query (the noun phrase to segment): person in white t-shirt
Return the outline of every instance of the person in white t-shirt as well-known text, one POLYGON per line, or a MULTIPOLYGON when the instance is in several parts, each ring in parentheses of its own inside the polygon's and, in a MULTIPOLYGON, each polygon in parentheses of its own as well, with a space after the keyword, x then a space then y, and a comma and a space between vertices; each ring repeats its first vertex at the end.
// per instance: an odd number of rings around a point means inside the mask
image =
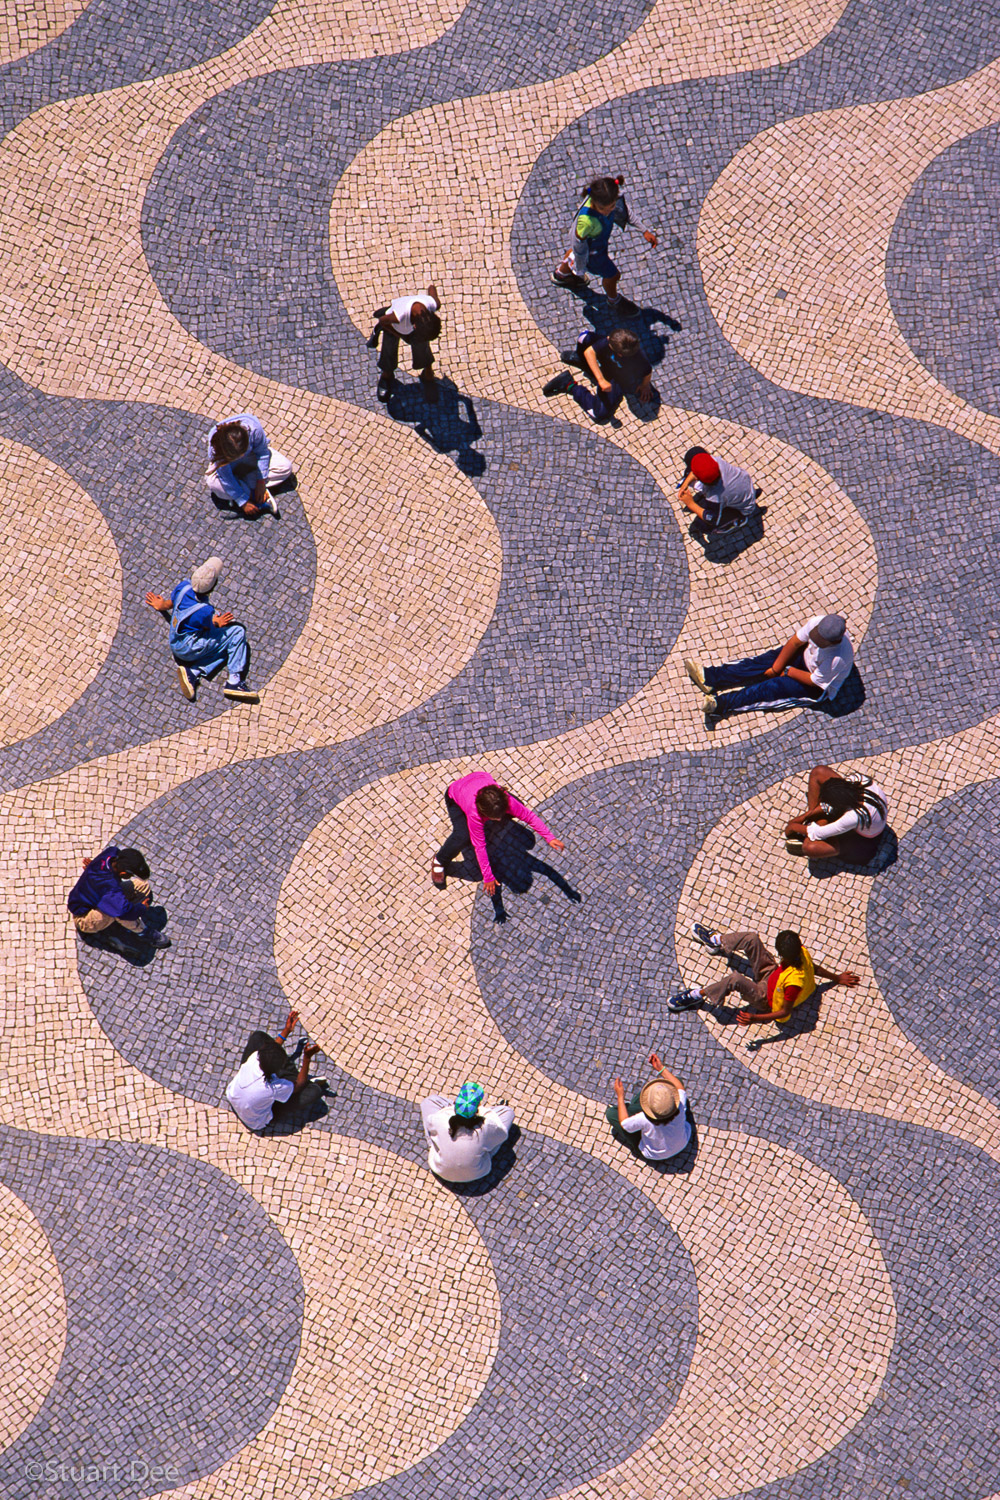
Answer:
POLYGON ((382 339, 378 363, 380 372, 376 395, 381 402, 387 403, 395 385, 395 373, 398 367, 400 340, 411 346, 413 367, 418 373, 427 401, 437 402, 439 394, 433 368, 434 356, 429 344, 441 334, 441 322, 438 314, 442 298, 432 283, 426 290, 413 295, 398 297, 376 315, 377 320, 368 344, 373 349, 382 339))
POLYGON ((443 1180, 454 1183, 472 1182, 488 1176, 492 1168, 494 1155, 508 1138, 514 1119, 514 1110, 504 1100, 481 1115, 479 1110, 485 1091, 477 1082, 467 1082, 454 1099, 441 1095, 431 1096, 421 1102, 420 1108, 425 1136, 428 1144, 430 1169, 443 1180))
POLYGON ((825 764, 813 768, 809 775, 806 812, 788 823, 785 834, 787 852, 813 859, 840 858, 854 864, 868 864, 876 854, 887 820, 888 806, 886 794, 869 776, 859 772, 840 773, 825 764))
POLYGON ((670 1072, 654 1051, 649 1058, 650 1065, 657 1070, 658 1076, 648 1082, 626 1104, 622 1080, 616 1078, 613 1083, 617 1103, 609 1106, 606 1115, 614 1136, 632 1151, 651 1161, 668 1160, 683 1151, 691 1139, 692 1129, 687 1110, 687 1097, 681 1081, 670 1072))
POLYGON ((297 1011, 291 1011, 283 1030, 276 1039, 261 1030, 253 1032, 242 1054, 240 1069, 224 1091, 235 1113, 250 1130, 259 1131, 271 1123, 276 1109, 296 1098, 298 1106, 307 1108, 322 1094, 322 1086, 315 1080, 311 1085, 308 1077, 310 1060, 319 1050, 318 1044, 306 1045, 298 1071, 282 1045, 299 1019, 297 1011))
POLYGON ((736 662, 704 667, 694 659, 686 659, 684 665, 689 678, 705 697, 706 726, 712 729, 719 718, 736 713, 789 708, 834 699, 854 667, 854 651, 846 632, 846 621, 842 615, 832 613, 810 617, 783 646, 736 662))

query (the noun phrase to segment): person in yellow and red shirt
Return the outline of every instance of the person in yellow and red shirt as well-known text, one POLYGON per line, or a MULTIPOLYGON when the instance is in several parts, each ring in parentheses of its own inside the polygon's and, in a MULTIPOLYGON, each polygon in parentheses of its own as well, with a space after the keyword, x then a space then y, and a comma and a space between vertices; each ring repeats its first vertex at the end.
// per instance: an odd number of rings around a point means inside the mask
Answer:
POLYGON ((771 954, 758 934, 750 931, 718 933, 701 923, 694 923, 692 930, 696 939, 714 952, 725 955, 740 953, 750 961, 753 978, 734 971, 715 983, 682 991, 668 1000, 667 1007, 673 1012, 721 1005, 729 994, 736 993, 755 1008, 741 1010, 736 1019, 743 1026, 773 1021, 780 1023, 790 1020, 793 1010, 814 994, 817 977, 849 987, 859 984, 859 976, 848 971, 832 971, 815 962, 796 932, 785 930, 778 933, 775 942, 778 958, 771 954))

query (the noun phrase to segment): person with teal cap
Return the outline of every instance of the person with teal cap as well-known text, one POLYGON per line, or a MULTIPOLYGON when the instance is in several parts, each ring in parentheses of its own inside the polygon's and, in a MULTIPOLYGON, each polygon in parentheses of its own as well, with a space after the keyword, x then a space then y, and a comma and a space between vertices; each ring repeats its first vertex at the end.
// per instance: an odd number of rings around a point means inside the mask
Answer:
POLYGON ((504 1100, 481 1115, 480 1108, 486 1090, 477 1082, 466 1082, 454 1099, 434 1094, 420 1103, 422 1122, 429 1149, 429 1167, 437 1176, 448 1182, 457 1183, 476 1181, 490 1174, 493 1156, 507 1139, 514 1120, 514 1109, 504 1100))

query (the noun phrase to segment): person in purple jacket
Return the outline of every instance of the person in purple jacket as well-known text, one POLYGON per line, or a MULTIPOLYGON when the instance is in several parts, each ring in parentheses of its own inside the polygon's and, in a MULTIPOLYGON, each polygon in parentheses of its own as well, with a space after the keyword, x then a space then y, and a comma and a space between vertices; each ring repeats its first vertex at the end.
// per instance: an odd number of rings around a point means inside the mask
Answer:
POLYGON ((558 852, 564 850, 565 844, 555 837, 538 815, 514 797, 487 772, 477 771, 455 781, 448 787, 445 796, 446 806, 453 830, 432 860, 431 879, 436 887, 445 887, 446 867, 460 852, 471 844, 476 854, 486 893, 493 897, 499 888, 489 861, 486 836, 487 826, 500 827, 514 817, 527 824, 558 852))
POLYGON ((151 900, 150 871, 144 856, 137 849, 108 846, 97 856, 84 862, 84 872, 68 894, 67 905, 77 929, 84 936, 97 934, 117 924, 158 949, 171 947, 170 938, 148 925, 148 909, 151 900))

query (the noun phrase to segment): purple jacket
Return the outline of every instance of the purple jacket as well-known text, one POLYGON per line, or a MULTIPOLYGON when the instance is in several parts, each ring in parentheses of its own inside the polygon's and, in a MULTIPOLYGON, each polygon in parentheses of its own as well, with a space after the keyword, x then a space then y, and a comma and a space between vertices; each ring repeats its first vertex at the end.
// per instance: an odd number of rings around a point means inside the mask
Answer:
POLYGON ((67 900, 68 910, 75 916, 83 916, 94 908, 109 916, 132 921, 145 920, 148 916, 148 909, 144 904, 130 900, 124 891, 119 877, 111 868, 111 863, 121 852, 117 846, 109 846, 92 860, 72 889, 67 900))

